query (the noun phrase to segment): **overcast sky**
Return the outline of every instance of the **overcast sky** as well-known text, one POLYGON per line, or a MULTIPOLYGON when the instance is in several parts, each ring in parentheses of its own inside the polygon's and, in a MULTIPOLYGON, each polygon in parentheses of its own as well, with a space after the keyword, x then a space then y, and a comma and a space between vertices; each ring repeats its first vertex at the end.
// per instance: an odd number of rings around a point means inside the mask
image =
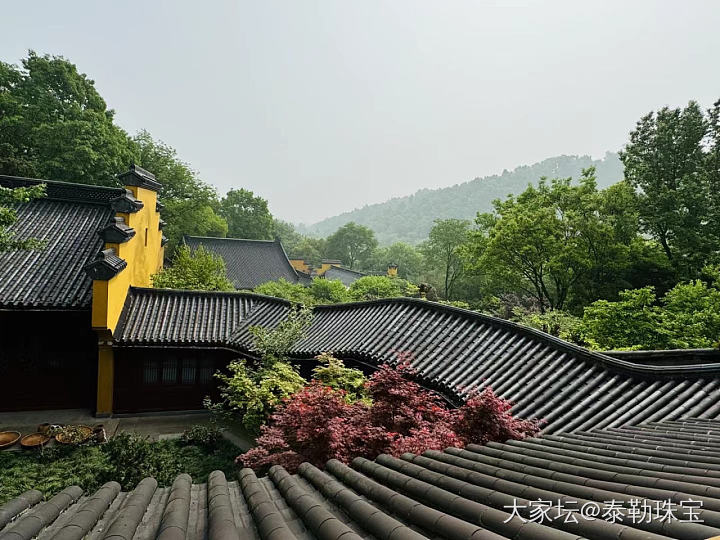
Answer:
POLYGON ((677 107, 694 98, 707 108, 720 94, 720 1, 531 1, 311 0, 59 2, 4 2, 0 38, 0 59, 16 63, 29 50, 66 56, 93 79, 122 127, 132 133, 143 127, 173 147, 222 193, 233 187, 246 187, 268 199, 273 214, 286 220, 309 223, 353 208, 427 188, 447 186, 560 154, 603 155, 606 150, 617 150, 640 115, 667 104, 677 107))

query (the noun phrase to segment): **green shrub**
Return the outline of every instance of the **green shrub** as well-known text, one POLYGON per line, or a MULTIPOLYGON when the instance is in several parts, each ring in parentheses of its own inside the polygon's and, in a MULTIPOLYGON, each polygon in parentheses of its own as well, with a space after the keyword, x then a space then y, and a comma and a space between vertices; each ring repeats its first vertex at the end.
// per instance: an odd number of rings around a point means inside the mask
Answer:
POLYGON ((284 362, 288 360, 288 355, 291 348, 296 342, 303 338, 312 321, 313 314, 312 310, 306 307, 295 307, 290 310, 287 317, 273 329, 257 326, 250 327, 249 331, 253 338, 253 346, 263 366, 269 367, 275 362, 284 362))
POLYGON ((417 287, 403 279, 384 276, 366 276, 354 281, 350 287, 350 297, 356 301, 363 301, 408 296, 417 296, 419 291, 417 287))
POLYGON ((255 293, 284 299, 292 302, 309 306, 314 305, 314 298, 307 287, 300 284, 291 283, 283 278, 279 279, 280 280, 267 282, 258 286, 253 289, 255 293))
POLYGON ((34 452, 0 452, 0 505, 30 489, 39 489, 47 498, 72 485, 78 485, 89 495, 108 481, 118 481, 124 491, 131 491, 140 480, 148 476, 155 477, 161 487, 169 486, 181 471, 190 474, 196 484, 206 482, 208 474, 215 470, 222 470, 229 477, 235 469, 234 458, 238 450, 233 444, 221 438, 212 445, 203 446, 172 440, 153 442, 134 434, 120 433, 104 445, 91 444, 82 446, 58 446, 34 452))
POLYGON ((350 403, 361 401, 369 404, 369 397, 365 385, 368 380, 362 371, 355 369, 345 367, 343 361, 332 356, 332 353, 323 353, 315 358, 321 364, 313 369, 313 379, 336 390, 342 390, 345 394, 346 401, 350 403))
POLYGON ((232 291, 236 289, 227 277, 226 266, 223 258, 206 249, 201 245, 192 251, 188 245, 181 245, 176 249, 173 259, 172 265, 151 276, 153 287, 160 288, 218 291, 232 291))
POLYGON ((321 278, 314 278, 309 290, 315 302, 319 304, 331 304, 349 302, 351 299, 350 293, 344 284, 338 280, 332 280, 321 278))
POLYGON ((200 424, 195 425, 183 432, 180 440, 185 445, 193 445, 208 449, 217 445, 222 438, 222 431, 213 423, 209 425, 200 424))
POLYGON ((230 363, 228 367, 229 375, 221 373, 215 374, 221 383, 220 389, 221 401, 215 404, 206 403, 209 409, 223 417, 237 418, 245 428, 252 434, 258 433, 261 426, 272 413, 281 401, 303 388, 306 382, 299 374, 295 368, 289 364, 279 361, 266 368, 255 370, 249 369, 244 360, 238 360, 230 363))
POLYGON ((120 433, 110 440, 103 449, 114 469, 107 474, 105 481, 115 480, 124 487, 137 485, 141 480, 147 477, 153 477, 162 485, 169 485, 177 475, 183 472, 181 460, 169 445, 162 442, 154 443, 143 437, 132 433, 120 433))
POLYGON ((515 307, 512 312, 512 316, 511 320, 530 327, 535 328, 564 340, 575 343, 582 344, 584 340, 582 319, 564 311, 556 310, 552 310, 542 313, 535 311, 529 311, 520 307, 515 307))

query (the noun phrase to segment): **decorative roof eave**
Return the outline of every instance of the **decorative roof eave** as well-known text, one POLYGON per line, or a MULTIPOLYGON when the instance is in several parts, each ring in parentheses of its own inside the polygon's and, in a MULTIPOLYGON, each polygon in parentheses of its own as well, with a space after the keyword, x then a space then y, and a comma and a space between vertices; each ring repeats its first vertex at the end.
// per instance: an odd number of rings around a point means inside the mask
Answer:
POLYGON ((162 235, 161 244, 162 248, 163 247, 169 242, 169 239, 164 235, 162 235))
POLYGON ((128 241, 136 234, 135 230, 127 225, 122 217, 117 216, 112 219, 112 222, 97 231, 98 235, 107 243, 123 243, 128 241))
POLYGON ((129 189, 125 189, 125 193, 111 200, 110 203, 113 210, 122 213, 135 213, 144 207, 143 201, 137 200, 129 189))
POLYGON ((89 277, 94 280, 108 281, 125 268, 127 267, 127 262, 123 259, 117 256, 114 249, 110 248, 100 252, 93 261, 86 265, 84 269, 89 277))
POLYGON ((129 170, 118 175, 118 179, 125 185, 136 186, 158 192, 162 187, 153 174, 139 166, 131 163, 129 170))
POLYGON ((163 229, 167 224, 164 220, 160 219, 159 220, 158 228, 159 230, 163 230, 163 229))
POLYGON ((165 207, 165 205, 159 201, 156 201, 156 212, 161 212, 165 207))

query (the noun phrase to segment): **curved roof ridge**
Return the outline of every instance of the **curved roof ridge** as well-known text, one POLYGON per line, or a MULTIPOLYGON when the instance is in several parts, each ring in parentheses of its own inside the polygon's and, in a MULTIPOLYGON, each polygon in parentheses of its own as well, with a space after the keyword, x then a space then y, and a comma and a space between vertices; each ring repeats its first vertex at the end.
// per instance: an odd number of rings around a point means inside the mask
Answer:
POLYGON ((242 296, 255 299, 275 302, 281 304, 290 306, 291 302, 285 299, 242 290, 228 291, 210 291, 187 289, 145 287, 131 286, 128 292, 147 293, 161 292, 162 294, 175 295, 204 296, 208 295, 213 296, 242 296))
POLYGON ((244 242, 265 243, 272 244, 277 243, 277 240, 254 239, 250 239, 229 237, 217 237, 207 236, 187 235, 183 235, 183 239, 193 239, 204 240, 223 241, 244 242))
POLYGON ((98 204, 109 205, 112 199, 118 196, 125 194, 125 188, 118 186, 107 186, 51 180, 12 176, 8 175, 0 175, 0 185, 7 187, 20 187, 43 184, 47 185, 46 196, 42 198, 48 200, 56 200, 74 202, 81 202, 91 204, 98 204))
POLYGON ((594 361, 600 362, 606 365, 628 370, 632 372, 676 374, 686 371, 720 372, 720 364, 715 363, 703 364, 673 365, 656 365, 642 364, 610 356, 598 351, 594 351, 544 332, 538 329, 523 325, 516 322, 471 310, 459 307, 417 298, 405 297, 397 297, 375 300, 350 302, 346 303, 317 305, 314 309, 320 311, 344 310, 348 308, 354 308, 401 303, 406 303, 429 308, 439 311, 451 312, 478 320, 542 340, 549 344, 594 361))
MULTIPOLYGON (((720 363, 683 366, 638 364, 591 351, 540 331, 505 320, 456 307, 417 299, 399 298, 343 304, 318 306, 306 335, 291 347, 290 356, 301 361, 331 350, 337 357, 373 366, 396 362, 400 352, 408 353, 408 362, 417 370, 419 382, 442 393, 449 401, 459 403, 477 390, 488 387, 515 404, 512 410, 518 417, 547 419, 546 432, 571 432, 643 422, 676 418, 678 406, 695 415, 720 413, 720 363)), ((275 327, 287 317, 290 301, 248 293, 181 291, 158 289, 132 289, 123 312, 123 323, 115 339, 122 345, 192 347, 218 346, 254 357, 250 326, 275 327)))

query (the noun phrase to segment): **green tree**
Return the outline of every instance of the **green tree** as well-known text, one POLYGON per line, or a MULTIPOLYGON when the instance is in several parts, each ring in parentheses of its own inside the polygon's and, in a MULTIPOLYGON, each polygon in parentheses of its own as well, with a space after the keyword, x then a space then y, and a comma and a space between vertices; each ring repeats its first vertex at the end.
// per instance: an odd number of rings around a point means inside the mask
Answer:
POLYGON ((548 309, 564 309, 573 295, 578 299, 594 299, 608 292, 609 287, 616 287, 628 264, 629 245, 636 237, 623 215, 633 207, 624 207, 622 201, 628 203, 633 200, 626 187, 603 191, 597 191, 593 168, 584 171, 578 185, 573 185, 570 178, 548 181, 543 178, 537 187, 530 186, 518 197, 510 197, 504 201, 495 201, 495 212, 491 214, 480 214, 476 220, 478 230, 471 233, 465 252, 473 268, 486 274, 509 291, 520 291, 534 298, 542 314, 548 309))
POLYGON ((220 213, 226 220, 228 224, 228 233, 230 237, 236 238, 269 240, 273 239, 273 218, 269 210, 267 201, 259 196, 255 196, 252 191, 242 189, 229 191, 220 203, 220 213))
POLYGON ((255 367, 251 367, 243 360, 232 361, 228 367, 228 374, 219 371, 215 376, 220 380, 220 389, 221 401, 215 404, 206 399, 205 405, 212 411, 223 416, 237 417, 249 432, 256 434, 267 419, 281 402, 302 389, 306 383, 295 367, 289 364, 289 352, 293 344, 304 336, 312 321, 312 311, 305 308, 292 308, 285 319, 274 328, 268 328, 256 326, 249 328, 253 338, 253 349, 259 360, 255 367))
POLYGON ((583 323, 585 338, 591 348, 603 350, 622 350, 663 348, 667 340, 662 334, 659 313, 655 307, 656 297, 653 287, 646 287, 639 289, 621 291, 619 301, 612 302, 605 300, 599 300, 584 309, 583 323))
POLYGON ((717 348, 720 337, 720 291, 717 269, 708 269, 710 276, 709 282, 697 279, 678 284, 658 301, 653 288, 648 287, 620 292, 620 301, 612 302, 600 300, 585 308, 583 323, 585 338, 592 348, 607 350, 612 349, 634 350, 639 349, 717 348))
POLYGON ((363 301, 408 296, 416 296, 418 293, 418 288, 406 281, 400 278, 392 278, 385 276, 365 276, 352 283, 349 290, 350 296, 354 301, 363 301))
POLYGON ((303 236, 295 230, 295 227, 290 223, 277 219, 273 219, 273 237, 279 239, 286 253, 293 258, 290 254, 294 252, 295 248, 303 241, 303 236))
POLYGON ((215 189, 201 180, 196 172, 186 163, 179 159, 175 150, 161 141, 155 141, 147 131, 142 130, 133 139, 137 146, 139 164, 154 174, 163 187, 158 197, 165 207, 162 212, 163 218, 167 224, 163 232, 169 239, 168 249, 170 253, 181 241, 183 235, 225 237, 228 231, 227 221, 216 213, 219 208, 219 201, 215 189))
POLYGON ((171 266, 152 276, 153 287, 162 288, 214 291, 233 291, 234 287, 227 277, 225 264, 223 258, 200 246, 194 250, 185 245, 181 245, 176 249, 171 266))
POLYGON ((423 260, 422 255, 418 249, 406 243, 401 242, 397 242, 389 246, 376 249, 372 257, 370 267, 373 271, 380 272, 385 272, 389 266, 393 264, 398 266, 398 277, 415 282, 419 281, 421 275, 423 270, 423 260))
POLYGON ((327 243, 326 252, 328 257, 339 259, 350 268, 360 267, 364 267, 369 260, 377 246, 377 242, 374 232, 367 227, 350 222, 340 228, 327 239, 327 243))
POLYGON ((454 285, 463 272, 464 266, 461 247, 467 242, 470 229, 470 222, 466 220, 454 219, 435 220, 434 225, 430 232, 428 240, 422 244, 421 249, 427 268, 431 269, 440 274, 443 288, 443 294, 446 299, 451 299, 454 285))
POLYGON ((126 133, 113 123, 114 111, 110 110, 87 76, 78 72, 76 66, 61 56, 40 56, 29 50, 28 57, 21 60, 21 67, 0 62, 0 174, 37 177, 100 185, 117 185, 116 174, 126 169, 137 157, 136 147, 126 133))
POLYGON ((44 247, 45 243, 34 238, 17 238, 16 234, 11 230, 12 225, 17 222, 18 218, 16 208, 17 205, 27 203, 36 198, 45 196, 45 185, 41 184, 36 186, 13 188, 7 188, 0 186, 0 253, 11 251, 40 249, 44 247))
POLYGON ((253 290, 255 293, 284 299, 296 303, 306 305, 315 305, 315 300, 307 287, 297 283, 292 283, 282 278, 281 279, 264 283, 258 286, 253 290))
POLYGON ((314 358, 319 363, 313 370, 313 380, 320 382, 324 386, 339 390, 343 392, 346 401, 350 403, 361 401, 370 406, 371 402, 367 388, 368 379, 361 370, 346 367, 343 361, 334 357, 331 353, 322 353, 314 358))
POLYGON ((718 207, 720 178, 718 112, 720 101, 705 115, 697 103, 692 101, 684 108, 665 108, 642 117, 630 135, 630 140, 620 155, 625 167, 625 177, 639 192, 638 212, 644 230, 658 241, 668 259, 683 276, 696 276, 702 267, 717 254, 719 218, 718 207))
POLYGON ((326 251, 326 240, 324 239, 308 237, 303 237, 299 243, 287 250, 288 256, 291 258, 300 258, 305 260, 311 267, 318 266, 323 258, 326 251))
POLYGON ((309 291, 316 303, 321 304, 331 304, 347 302, 351 300, 349 291, 341 281, 315 277, 312 282, 309 291))
POLYGON ((233 420, 237 418, 245 429, 252 434, 258 434, 261 427, 280 403, 302 389, 307 384, 294 367, 285 362, 277 362, 272 367, 250 368, 244 359, 230 362, 226 369, 228 373, 218 372, 214 375, 219 379, 221 402, 215 403, 205 400, 205 406, 217 415, 233 420))
POLYGON ((272 367, 276 362, 289 362, 289 351, 295 343, 304 337, 312 322, 313 316, 312 310, 305 306, 297 306, 290 309, 286 318, 273 328, 258 326, 253 326, 248 329, 253 338, 253 350, 259 356, 263 366, 272 367))

